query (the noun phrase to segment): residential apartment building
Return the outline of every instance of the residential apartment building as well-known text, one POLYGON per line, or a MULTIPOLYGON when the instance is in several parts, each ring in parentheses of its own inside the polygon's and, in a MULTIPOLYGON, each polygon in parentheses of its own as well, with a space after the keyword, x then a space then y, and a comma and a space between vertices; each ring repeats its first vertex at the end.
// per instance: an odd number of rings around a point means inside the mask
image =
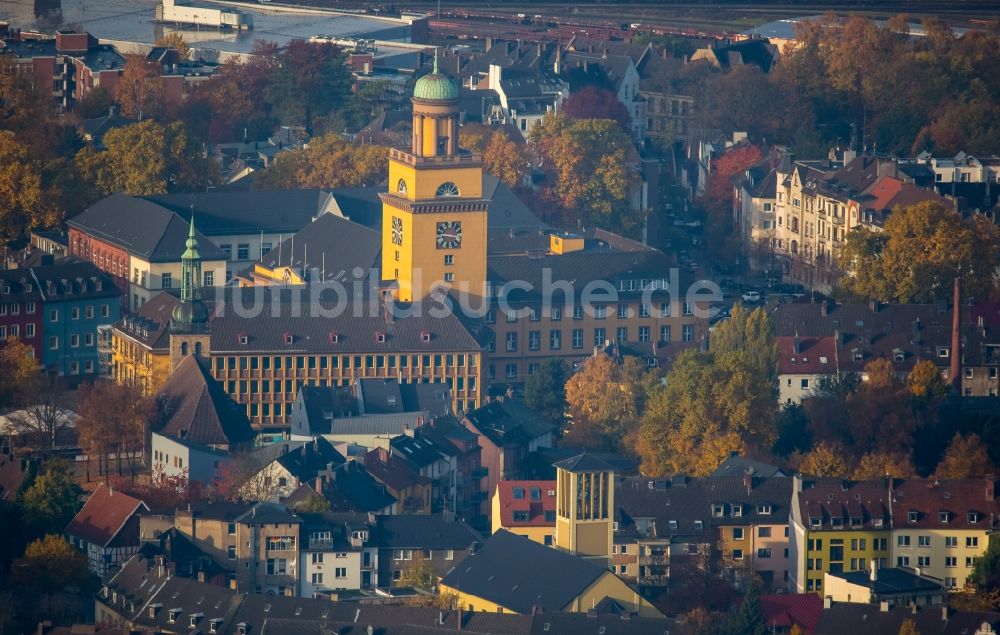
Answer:
POLYGON ((211 503, 177 511, 172 521, 177 530, 228 572, 229 587, 235 590, 250 593, 267 593, 279 595, 299 595, 300 583, 300 531, 303 519, 283 506, 272 503, 258 503, 252 506, 240 503, 211 503))
POLYGON ((506 480, 498 484, 492 497, 492 534, 503 529, 515 534, 527 537, 546 546, 553 546, 556 520, 556 481, 538 481, 506 480))
POLYGON ((892 501, 892 526, 891 565, 910 568, 943 581, 944 587, 950 590, 962 589, 978 558, 984 554, 1000 520, 1000 503, 997 499, 995 480, 981 479, 923 481, 919 480, 894 481, 891 485, 892 501))
POLYGON ((883 480, 865 481, 853 481, 837 479, 806 479, 797 475, 793 480, 791 511, 789 523, 789 590, 796 593, 811 592, 824 594, 823 581, 825 572, 868 572, 873 561, 878 568, 888 568, 892 555, 892 510, 891 493, 883 480))
POLYGON ((751 266, 758 269, 774 270, 776 266, 775 256, 777 244, 777 199, 777 173, 769 159, 747 169, 734 185, 733 223, 739 235, 751 266))
POLYGON ((672 569, 684 568, 684 561, 693 561, 699 567, 715 566, 736 584, 746 583, 752 574, 758 576, 768 585, 784 588, 792 562, 789 558, 788 509, 792 486, 789 479, 782 477, 761 478, 749 472, 741 475, 695 479, 683 475, 661 478, 623 477, 616 480, 617 527, 611 559, 612 565, 618 573, 642 586, 667 586, 672 569))
POLYGON ((474 498, 478 500, 481 515, 489 521, 492 511, 489 492, 494 492, 500 482, 522 478, 525 460, 528 454, 540 448, 554 447, 555 426, 546 422, 522 403, 504 396, 466 413, 461 422, 469 432, 478 435, 478 443, 481 450, 481 470, 473 475, 479 474, 480 487, 474 498))
POLYGON ((779 391, 782 401, 795 401, 809 395, 823 377, 833 378, 840 373, 855 373, 864 380, 866 364, 882 358, 890 361, 898 377, 903 380, 919 361, 928 360, 938 366, 944 379, 949 382, 953 355, 958 355, 962 396, 997 396, 1000 384, 1000 321, 995 319, 995 305, 987 303, 961 307, 960 333, 961 351, 952 351, 952 308, 944 305, 888 304, 871 302, 851 304, 817 303, 786 303, 777 305, 770 314, 779 348, 779 391))
POLYGON ((118 300, 120 293, 109 276, 90 263, 73 258, 55 260, 51 255, 42 255, 40 265, 0 271, 0 341, 16 337, 31 346, 34 355, 46 372, 68 377, 87 376, 94 377, 100 373, 102 363, 99 330, 117 321, 119 313, 118 300))
POLYGON ((301 596, 308 598, 332 598, 338 591, 371 588, 373 568, 371 554, 363 548, 369 542, 368 515, 325 512, 317 514, 302 514, 300 582, 301 596))
POLYGON ((398 585, 407 567, 417 558, 422 558, 434 571, 439 578, 460 567, 464 559, 476 550, 483 541, 483 537, 466 523, 456 519, 452 513, 426 515, 389 515, 376 517, 372 530, 370 547, 377 550, 377 577, 372 583, 383 588, 398 585))

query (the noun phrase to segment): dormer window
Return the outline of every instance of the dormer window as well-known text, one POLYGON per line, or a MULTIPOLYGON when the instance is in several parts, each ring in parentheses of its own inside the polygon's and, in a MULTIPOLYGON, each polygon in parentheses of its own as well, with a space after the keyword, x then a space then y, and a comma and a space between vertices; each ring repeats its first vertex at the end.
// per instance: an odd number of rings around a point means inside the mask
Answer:
POLYGON ((757 508, 757 513, 763 515, 770 515, 772 512, 772 505, 759 505, 757 508))
POLYGON ((907 515, 907 519, 909 523, 916 523, 919 517, 919 513, 916 511, 909 511, 907 515))
POLYGON ((423 342, 430 342, 431 340, 431 333, 428 331, 421 331, 420 335, 422 343, 423 342))
POLYGON ((968 512, 967 517, 968 523, 975 524, 979 522, 979 518, 980 516, 978 512, 968 512))
POLYGON ((810 527, 817 528, 822 527, 822 521, 821 517, 810 517, 809 521, 810 527))
POLYGON ((331 344, 335 344, 339 343, 339 341, 340 337, 338 333, 334 332, 330 332, 328 335, 328 342, 331 344))
POLYGON ((851 516, 850 520, 850 524, 852 528, 860 528, 863 524, 863 519, 860 517, 851 516))
POLYGON ((218 633, 219 627, 223 621, 221 618, 214 618, 210 621, 209 630, 210 633, 218 633))
POLYGON ((948 347, 939 346, 937 349, 937 356, 940 358, 946 358, 950 357, 950 348, 948 347))
POLYGON ((703 530, 703 521, 699 520, 695 520, 694 523, 694 527, 696 531, 700 531, 703 530))
POLYGON ((237 631, 238 635, 247 635, 248 630, 248 626, 244 623, 241 623, 237 625, 237 631))
POLYGON ((831 520, 831 526, 835 529, 839 529, 843 527, 843 519, 839 517, 832 517, 831 520))
POLYGON ((239 343, 242 345, 247 345, 248 343, 248 336, 242 333, 239 337, 239 343))
POLYGON ((946 511, 941 511, 943 512, 939 512, 939 522, 943 524, 947 524, 950 519, 950 513, 946 511))
POLYGON ((181 609, 171 609, 168 613, 168 623, 175 623, 179 616, 181 615, 182 611, 181 609))
POLYGON ((294 340, 294 336, 290 333, 285 332, 283 336, 283 340, 286 345, 292 344, 294 340))
POLYGON ((202 615, 201 613, 196 613, 189 616, 189 627, 193 628, 197 627, 199 620, 202 615))
POLYGON ((385 343, 386 339, 386 334, 383 332, 376 332, 375 335, 375 341, 378 343, 385 343))
POLYGON ((712 516, 718 518, 724 516, 724 505, 712 505, 712 516))
POLYGON ((877 528, 881 528, 884 524, 884 520, 881 518, 876 518, 872 520, 873 527, 877 528))
POLYGON ((678 527, 678 522, 675 520, 668 520, 668 528, 671 530, 676 530, 678 527))
POLYGON ((742 505, 737 504, 732 506, 732 516, 735 517, 741 517, 742 515, 742 505))

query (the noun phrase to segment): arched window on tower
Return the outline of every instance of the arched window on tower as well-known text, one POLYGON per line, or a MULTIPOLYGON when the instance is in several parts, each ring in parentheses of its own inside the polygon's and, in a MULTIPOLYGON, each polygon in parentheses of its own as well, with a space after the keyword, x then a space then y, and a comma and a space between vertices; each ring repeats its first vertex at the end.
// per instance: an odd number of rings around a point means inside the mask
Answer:
POLYGON ((188 354, 189 350, 188 343, 186 342, 182 342, 181 345, 181 356, 185 358, 188 354))
POLYGON ((436 191, 436 197, 456 197, 460 195, 459 187, 454 182, 445 182, 438 187, 436 191))

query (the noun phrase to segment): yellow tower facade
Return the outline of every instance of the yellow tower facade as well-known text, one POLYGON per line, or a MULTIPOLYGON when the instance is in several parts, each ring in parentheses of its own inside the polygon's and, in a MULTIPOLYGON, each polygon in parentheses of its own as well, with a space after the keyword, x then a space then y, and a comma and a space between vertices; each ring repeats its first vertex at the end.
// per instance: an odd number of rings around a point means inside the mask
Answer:
POLYGON ((557 477, 555 547, 583 557, 610 558, 613 541, 615 470, 612 466, 592 455, 583 454, 555 463, 557 477))
POLYGON ((483 175, 481 157, 459 150, 459 90, 453 80, 438 72, 436 56, 434 72, 419 79, 413 94, 413 131, 411 152, 391 150, 389 162, 389 191, 380 195, 383 203, 382 234, 382 279, 395 282, 395 295, 398 300, 408 302, 421 299, 438 286, 477 297, 486 295, 487 201, 483 199, 483 175))

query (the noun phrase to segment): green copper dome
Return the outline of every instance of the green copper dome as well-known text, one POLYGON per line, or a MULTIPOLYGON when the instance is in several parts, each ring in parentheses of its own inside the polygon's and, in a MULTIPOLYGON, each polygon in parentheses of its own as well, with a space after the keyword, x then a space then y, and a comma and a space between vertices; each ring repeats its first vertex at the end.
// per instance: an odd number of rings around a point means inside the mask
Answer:
POLYGON ((459 87, 449 76, 439 73, 437 51, 435 53, 433 72, 420 78, 416 83, 413 94, 413 98, 429 101, 444 101, 457 100, 459 96, 459 87))

